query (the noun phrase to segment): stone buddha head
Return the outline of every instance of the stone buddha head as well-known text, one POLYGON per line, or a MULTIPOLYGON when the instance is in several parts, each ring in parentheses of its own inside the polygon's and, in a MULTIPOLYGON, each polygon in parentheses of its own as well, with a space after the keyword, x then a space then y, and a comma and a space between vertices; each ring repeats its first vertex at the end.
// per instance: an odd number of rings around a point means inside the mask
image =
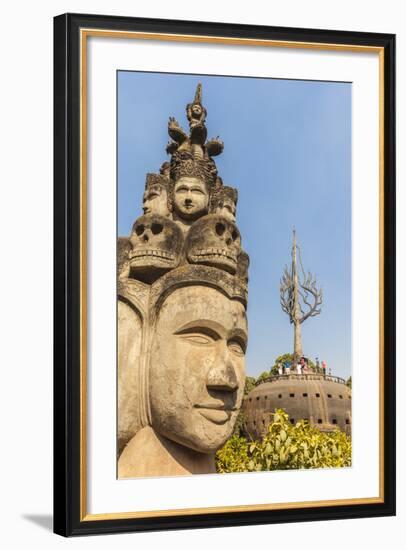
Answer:
POLYGON ((155 308, 148 378, 150 421, 153 429, 162 436, 190 449, 202 453, 213 453, 224 444, 231 434, 243 399, 245 376, 245 355, 247 344, 247 322, 244 301, 239 297, 230 297, 222 288, 231 286, 230 277, 226 272, 220 277, 222 285, 207 286, 204 280, 213 284, 216 279, 215 270, 198 266, 188 266, 187 271, 193 275, 179 287, 175 281, 181 280, 175 272, 168 274, 170 289, 165 289, 155 308), (194 273, 198 273, 202 282, 193 282, 194 273))

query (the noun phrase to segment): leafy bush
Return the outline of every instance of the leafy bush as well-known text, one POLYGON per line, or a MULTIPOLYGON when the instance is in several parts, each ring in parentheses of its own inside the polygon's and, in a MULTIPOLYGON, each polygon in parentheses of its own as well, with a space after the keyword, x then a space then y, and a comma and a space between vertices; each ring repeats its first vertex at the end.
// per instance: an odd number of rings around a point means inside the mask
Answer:
POLYGON ((283 409, 277 409, 274 414, 273 422, 269 426, 267 435, 260 441, 249 441, 245 438, 234 434, 216 454, 216 468, 219 473, 314 468, 337 467, 351 466, 351 438, 344 433, 337 429, 331 432, 322 432, 316 428, 309 425, 307 421, 302 420, 293 425, 289 422, 289 416, 283 409))

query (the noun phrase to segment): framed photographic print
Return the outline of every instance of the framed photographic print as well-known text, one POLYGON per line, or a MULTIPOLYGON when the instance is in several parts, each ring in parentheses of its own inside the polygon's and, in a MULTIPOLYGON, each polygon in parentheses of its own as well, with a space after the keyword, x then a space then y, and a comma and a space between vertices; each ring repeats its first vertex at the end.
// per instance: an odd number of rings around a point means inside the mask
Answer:
POLYGON ((54 19, 55 344, 54 349, 54 531, 63 536, 393 515, 395 511, 395 41, 394 35, 67 14, 54 19))

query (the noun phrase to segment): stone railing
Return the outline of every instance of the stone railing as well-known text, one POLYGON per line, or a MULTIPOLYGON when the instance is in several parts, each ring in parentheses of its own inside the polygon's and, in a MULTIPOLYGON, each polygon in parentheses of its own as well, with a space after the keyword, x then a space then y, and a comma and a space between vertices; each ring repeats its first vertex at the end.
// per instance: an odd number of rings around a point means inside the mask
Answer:
POLYGON ((328 381, 342 384, 346 385, 346 381, 343 378, 331 375, 326 375, 314 373, 303 374, 291 373, 290 374, 274 375, 270 375, 269 377, 259 380, 254 384, 257 386, 263 383, 268 382, 275 382, 279 380, 324 380, 328 381))

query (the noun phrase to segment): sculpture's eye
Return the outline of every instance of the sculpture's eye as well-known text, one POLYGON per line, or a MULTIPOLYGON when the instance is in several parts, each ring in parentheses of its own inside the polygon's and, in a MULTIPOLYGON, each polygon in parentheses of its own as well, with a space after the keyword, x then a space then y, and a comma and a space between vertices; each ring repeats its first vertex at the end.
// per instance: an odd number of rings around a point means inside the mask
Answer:
POLYGON ((163 227, 161 224, 157 223, 153 223, 151 226, 151 230, 154 235, 156 235, 162 232, 163 231, 163 227))
POLYGON ((144 232, 145 228, 144 225, 140 224, 141 225, 138 225, 135 229, 136 234, 139 236, 141 236, 144 232))
POLYGON ((208 345, 213 343, 220 338, 219 334, 215 331, 207 327, 196 327, 195 326, 181 329, 174 333, 177 335, 193 344, 202 345, 208 345))
POLYGON ((238 236, 239 236, 237 231, 235 229, 232 233, 232 237, 233 241, 237 240, 238 236))
POLYGON ((218 236, 222 236, 223 235, 225 231, 225 227, 224 224, 220 223, 217 223, 215 228, 218 236))
POLYGON ((228 345, 229 349, 235 354, 239 356, 243 356, 245 355, 245 351, 244 347, 242 343, 236 340, 229 340, 228 345))
POLYGON ((186 334, 182 336, 182 338, 194 344, 203 345, 207 345, 212 343, 213 341, 214 340, 207 335, 199 333, 189 333, 191 334, 186 334))

